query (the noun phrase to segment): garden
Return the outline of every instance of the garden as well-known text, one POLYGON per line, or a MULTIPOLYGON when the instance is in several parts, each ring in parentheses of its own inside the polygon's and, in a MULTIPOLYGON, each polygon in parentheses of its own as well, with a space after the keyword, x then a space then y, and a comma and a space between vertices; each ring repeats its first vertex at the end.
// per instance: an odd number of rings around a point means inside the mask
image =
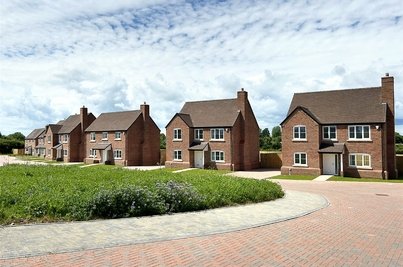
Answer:
POLYGON ((83 168, 76 166, 7 165, 0 168, 0 225, 66 221, 88 220, 104 218, 117 218, 143 216, 211 209, 220 207, 274 200, 283 197, 284 193, 280 185, 266 180, 257 180, 227 176, 223 172, 211 170, 195 170, 174 174, 172 170, 162 169, 150 171, 136 171, 124 169, 120 167, 102 165, 83 168))

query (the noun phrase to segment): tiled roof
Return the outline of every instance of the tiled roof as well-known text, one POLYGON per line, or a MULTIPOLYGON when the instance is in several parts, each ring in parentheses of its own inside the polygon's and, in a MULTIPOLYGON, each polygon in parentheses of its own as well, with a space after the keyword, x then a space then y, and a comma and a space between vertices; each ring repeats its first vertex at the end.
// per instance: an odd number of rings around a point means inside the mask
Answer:
POLYGON ((298 107, 302 107, 308 110, 318 119, 321 124, 339 124, 362 123, 378 123, 385 122, 386 116, 386 106, 381 103, 381 92, 380 87, 375 87, 371 88, 350 89, 340 90, 303 93, 295 93, 288 112, 287 117, 298 107))
POLYGON ((51 130, 53 134, 58 134, 59 130, 61 129, 62 125, 58 124, 49 124, 48 126, 51 130))
POLYGON ((124 131, 128 129, 142 113, 140 110, 132 110, 134 111, 111 112, 107 113, 103 113, 96 119, 94 121, 85 131, 87 132, 94 131, 115 131, 120 130, 124 131))
POLYGON ((46 128, 37 128, 39 129, 35 129, 24 139, 35 139, 39 137, 40 135, 44 133, 45 129, 46 128))
MULTIPOLYGON (((179 114, 188 114, 190 117, 191 127, 232 127, 240 113, 237 103, 237 99, 225 99, 223 100, 197 101, 195 102, 186 102, 183 107, 179 114)), ((188 124, 190 123, 184 121, 188 124)))
POLYGON ((65 134, 69 133, 75 129, 81 122, 81 120, 80 115, 71 115, 66 119, 58 123, 58 124, 62 125, 62 126, 58 132, 60 134, 65 134))
POLYGON ((342 143, 323 142, 320 145, 319 151, 317 152, 322 153, 343 153, 344 151, 345 145, 346 144, 342 143))

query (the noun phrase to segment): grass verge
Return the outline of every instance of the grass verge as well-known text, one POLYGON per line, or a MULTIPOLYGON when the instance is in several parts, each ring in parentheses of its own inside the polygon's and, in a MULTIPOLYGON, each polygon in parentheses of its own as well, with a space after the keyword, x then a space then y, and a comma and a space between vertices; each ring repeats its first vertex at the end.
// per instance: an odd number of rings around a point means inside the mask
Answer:
POLYGON ((278 179, 295 180, 312 180, 316 178, 317 176, 300 175, 278 175, 280 176, 276 176, 269 178, 272 179, 278 179))
POLYGON ((268 181, 263 181, 225 176, 218 172, 209 170, 195 170, 187 172, 175 173, 162 169, 151 171, 139 171, 127 170, 120 167, 99 165, 86 168, 80 168, 73 166, 8 165, 0 168, 0 224, 61 221, 86 220, 107 217, 114 218, 158 214, 170 212, 189 211, 189 204, 196 209, 208 209, 233 205, 273 200, 282 197, 284 193, 278 184, 268 181), (120 212, 111 212, 99 209, 105 206, 118 209, 120 212), (147 209, 148 205, 152 205, 153 209, 147 209), (158 201, 156 205, 150 202, 158 201))

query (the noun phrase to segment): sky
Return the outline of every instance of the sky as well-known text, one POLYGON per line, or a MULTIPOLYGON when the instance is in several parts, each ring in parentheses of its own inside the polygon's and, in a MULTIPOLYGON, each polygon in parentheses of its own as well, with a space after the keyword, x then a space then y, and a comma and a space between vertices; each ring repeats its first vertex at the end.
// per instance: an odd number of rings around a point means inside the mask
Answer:
POLYGON ((103 112, 139 109, 140 103, 149 103, 151 115, 163 133, 167 123, 181 108, 185 101, 235 98, 237 91, 244 87, 249 94, 249 99, 260 127, 271 129, 285 119, 293 93, 334 89, 381 86, 381 77, 388 73, 395 78, 396 130, 403 134, 403 6, 399 0, 370 1, 364 0, 347 1, 343 0, 305 1, 300 0, 266 1, 229 1, 91 0, 0 0, 0 131, 3 135, 19 131, 26 135, 36 128, 40 128, 79 112, 83 104, 96 116, 103 112))

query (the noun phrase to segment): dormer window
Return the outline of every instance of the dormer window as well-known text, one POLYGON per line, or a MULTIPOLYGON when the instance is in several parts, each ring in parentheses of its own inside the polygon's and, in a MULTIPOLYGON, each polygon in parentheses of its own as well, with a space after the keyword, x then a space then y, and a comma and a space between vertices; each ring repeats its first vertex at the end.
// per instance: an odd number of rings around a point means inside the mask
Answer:
POLYGON ((306 127, 303 125, 298 125, 293 127, 293 140, 298 141, 306 141, 307 139, 306 131, 306 127))

